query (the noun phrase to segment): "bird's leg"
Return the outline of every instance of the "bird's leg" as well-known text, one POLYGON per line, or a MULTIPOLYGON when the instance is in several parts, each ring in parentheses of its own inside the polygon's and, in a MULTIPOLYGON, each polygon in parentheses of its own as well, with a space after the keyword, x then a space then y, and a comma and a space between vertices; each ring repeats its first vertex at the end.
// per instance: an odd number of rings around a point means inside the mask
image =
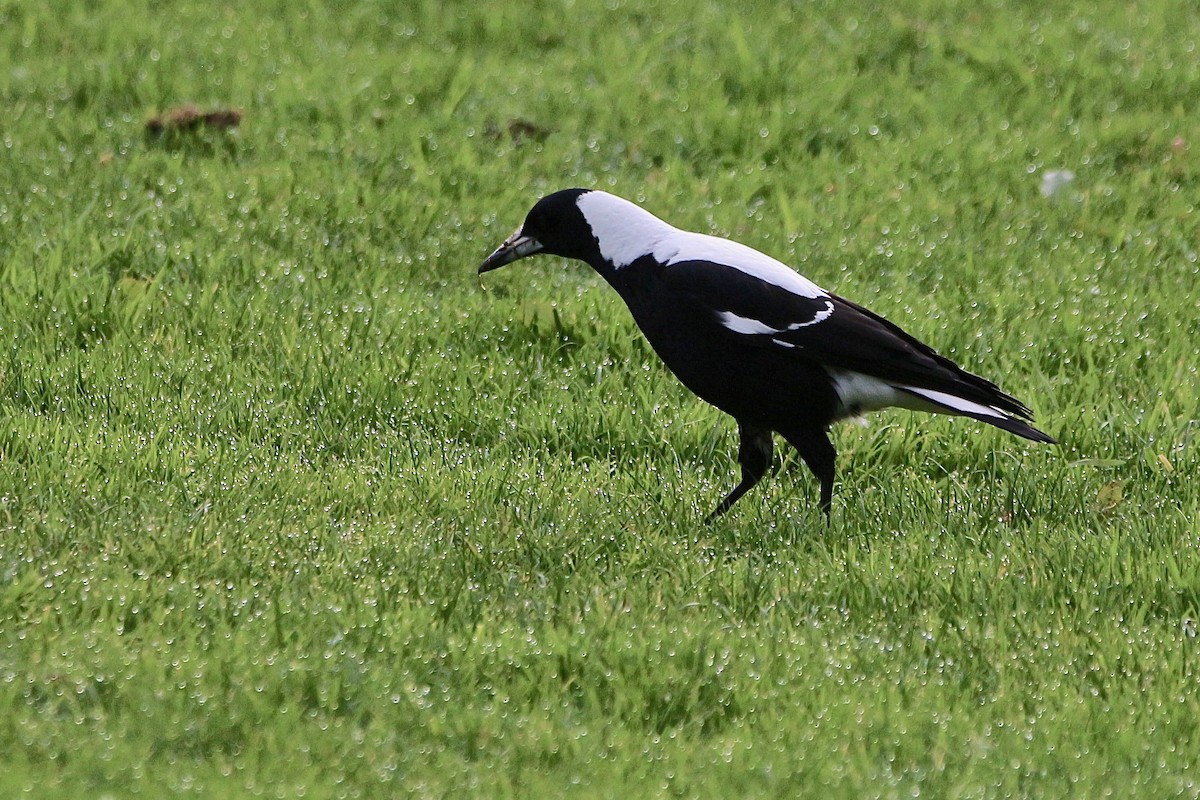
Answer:
POLYGON ((714 519, 728 510, 732 505, 761 480, 771 466, 773 451, 773 433, 769 430, 739 422, 738 427, 740 441, 738 458, 742 471, 742 480, 721 502, 713 512, 706 517, 705 524, 711 523, 714 519))
POLYGON ((819 429, 800 432, 785 433, 784 437, 799 453, 803 460, 820 482, 820 507, 826 517, 827 527, 831 522, 831 508, 836 466, 836 451, 826 431, 819 429))

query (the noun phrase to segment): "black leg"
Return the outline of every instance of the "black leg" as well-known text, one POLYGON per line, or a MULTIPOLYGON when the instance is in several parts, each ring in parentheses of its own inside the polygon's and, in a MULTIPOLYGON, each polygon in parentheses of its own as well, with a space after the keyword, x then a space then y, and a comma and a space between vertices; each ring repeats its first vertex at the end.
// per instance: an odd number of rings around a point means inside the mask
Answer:
POLYGON ((831 509, 836 463, 836 451, 826 431, 822 429, 811 429, 807 431, 784 433, 785 438, 799 453, 804 461, 820 482, 820 507, 826 517, 827 526, 831 521, 831 509))
POLYGON ((742 471, 742 480, 721 502, 717 507, 705 520, 706 525, 729 509, 732 505, 761 480, 771 465, 773 450, 773 433, 769 430, 739 422, 738 426, 740 441, 738 458, 742 471))

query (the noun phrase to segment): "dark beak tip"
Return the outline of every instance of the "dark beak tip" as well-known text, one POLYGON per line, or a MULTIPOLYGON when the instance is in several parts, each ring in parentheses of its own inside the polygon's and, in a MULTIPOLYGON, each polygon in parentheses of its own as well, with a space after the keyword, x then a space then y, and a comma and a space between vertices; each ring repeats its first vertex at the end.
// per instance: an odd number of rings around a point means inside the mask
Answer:
POLYGON ((529 237, 522 237, 514 234, 514 237, 507 241, 485 259, 478 269, 478 274, 482 274, 493 270, 536 253, 542 249, 540 243, 529 237))
POLYGON ((510 262, 502 256, 498 257, 496 253, 486 259, 478 268, 477 272, 481 275, 499 268, 510 262))

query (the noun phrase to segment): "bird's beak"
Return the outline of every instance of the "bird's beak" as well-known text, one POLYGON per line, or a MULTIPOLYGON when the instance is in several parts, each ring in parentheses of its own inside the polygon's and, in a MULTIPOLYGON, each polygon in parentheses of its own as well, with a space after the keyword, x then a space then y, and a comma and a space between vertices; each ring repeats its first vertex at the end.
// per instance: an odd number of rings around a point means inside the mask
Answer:
POLYGON ((523 234, 522 230, 518 230, 490 255, 485 260, 478 269, 479 274, 493 270, 543 250, 543 245, 535 238, 523 234))

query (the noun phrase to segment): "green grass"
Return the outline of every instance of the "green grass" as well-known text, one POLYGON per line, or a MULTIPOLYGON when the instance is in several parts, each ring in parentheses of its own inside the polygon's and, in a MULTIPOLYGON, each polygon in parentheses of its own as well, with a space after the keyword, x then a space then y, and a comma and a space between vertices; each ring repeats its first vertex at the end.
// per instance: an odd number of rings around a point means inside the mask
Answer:
POLYGON ((1198 796, 1200 555, 1199 387, 1199 12, 1184 3, 682 3, 155 3, 127 0, 61 5, 0 0, 0 778, 1 797, 319 797, 1198 796), (657 362, 613 293, 583 266, 536 259, 478 280, 474 268, 543 193, 572 184, 612 188, 681 226, 733 236, 793 264, 812 279, 884 314, 1031 404, 1061 447, 1037 447, 971 422, 891 412, 835 433, 841 455, 833 527, 824 529, 811 476, 790 454, 777 474, 713 527, 699 521, 737 477, 732 422, 689 396, 657 362), (238 130, 146 135, 150 116, 184 102, 244 109, 238 130), (1043 171, 1070 168, 1078 179, 1053 200, 1038 193, 1043 171))

